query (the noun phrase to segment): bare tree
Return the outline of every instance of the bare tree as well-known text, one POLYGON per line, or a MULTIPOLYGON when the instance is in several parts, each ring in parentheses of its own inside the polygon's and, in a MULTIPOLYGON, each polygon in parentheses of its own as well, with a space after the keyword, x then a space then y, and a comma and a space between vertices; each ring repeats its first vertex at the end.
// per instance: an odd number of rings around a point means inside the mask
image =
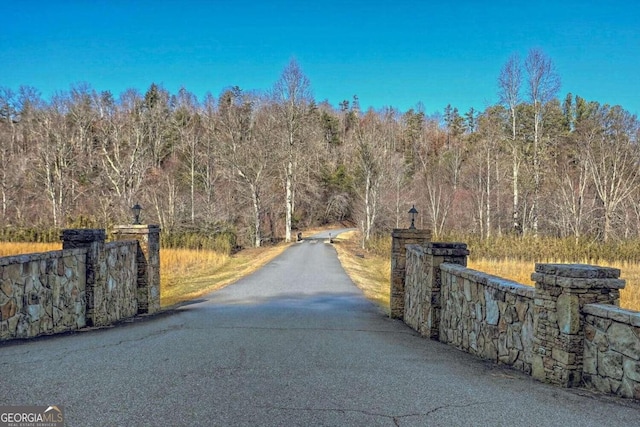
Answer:
POLYGON ((230 175, 240 186, 245 194, 250 198, 253 211, 253 242, 255 247, 261 246, 262 238, 261 216, 263 212, 262 196, 268 180, 269 167, 273 160, 272 154, 274 146, 268 142, 273 133, 274 123, 274 117, 266 106, 261 111, 258 99, 244 93, 237 87, 222 94, 219 101, 219 119, 217 127, 221 161, 227 165, 230 175))
POLYGON ((46 110, 42 110, 39 130, 39 166, 36 171, 44 188, 51 207, 51 216, 54 227, 63 225, 66 212, 72 209, 70 205, 72 189, 75 184, 72 175, 75 169, 76 153, 72 144, 71 127, 67 119, 69 103, 64 94, 54 96, 51 103, 46 110))
POLYGON ((512 226, 514 231, 521 232, 522 228, 521 220, 519 214, 519 173, 521 161, 520 148, 517 142, 517 137, 516 109, 520 101, 520 92, 522 80, 520 60, 519 55, 515 54, 510 57, 501 70, 498 82, 499 90, 498 94, 501 103, 507 106, 510 115, 511 123, 511 140, 510 140, 512 156, 512 193, 513 197, 512 206, 512 226))
POLYGON ((11 89, 2 87, 0 90, 0 191, 1 203, 0 218, 3 225, 7 223, 8 210, 13 198, 11 194, 15 184, 11 176, 17 173, 14 169, 14 157, 19 157, 14 155, 17 137, 17 127, 16 125, 18 112, 16 108, 17 101, 16 95, 11 89))
POLYGON ((140 116, 143 126, 143 134, 145 149, 148 152, 151 159, 151 166, 155 168, 160 168, 163 161, 172 154, 174 142, 168 131, 169 127, 171 114, 170 101, 171 96, 167 90, 153 83, 146 92, 140 106, 140 116))
POLYGON ((432 126, 428 131, 428 136, 424 139, 423 144, 415 148, 415 153, 419 166, 421 188, 426 199, 427 213, 434 237, 441 236, 444 231, 459 183, 461 168, 464 156, 464 151, 456 136, 453 146, 446 141, 451 142, 451 135, 437 127, 432 126))
POLYGON ((298 152, 305 141, 304 128, 306 111, 312 99, 310 82, 295 59, 293 58, 283 71, 280 78, 273 87, 273 97, 277 107, 276 111, 279 122, 283 129, 283 143, 286 154, 284 165, 285 197, 286 216, 285 223, 285 241, 290 242, 291 238, 292 218, 295 207, 295 187, 297 160, 298 152))
POLYGON ((538 222, 539 198, 542 175, 542 171, 540 165, 540 148, 544 106, 548 102, 556 96, 560 88, 560 79, 551 60, 540 49, 531 49, 525 61, 525 67, 528 77, 527 84, 529 97, 534 111, 534 122, 533 147, 532 152, 533 160, 534 190, 532 206, 532 225, 534 234, 537 235, 538 231, 538 222))
POLYGON ((361 121, 356 133, 357 143, 355 154, 356 164, 357 169, 360 176, 361 188, 360 195, 361 193, 363 201, 364 219, 362 222, 363 244, 370 239, 376 220, 379 208, 379 204, 380 189, 382 182, 385 177, 382 162, 387 155, 387 151, 381 137, 382 133, 382 127, 378 117, 373 111, 369 111, 361 121))
POLYGON ((121 214, 134 203, 134 197, 141 188, 145 176, 150 166, 150 161, 145 143, 145 128, 141 118, 141 99, 138 93, 130 89, 122 94, 118 108, 113 111, 112 115, 106 116, 99 134, 100 149, 102 156, 103 175, 117 196, 121 214))
POLYGON ((632 138, 638 134, 639 125, 636 117, 631 115, 618 106, 613 107, 603 106, 597 112, 595 118, 599 122, 600 128, 599 133, 588 141, 587 158, 597 195, 602 204, 603 219, 603 240, 608 241, 612 235, 615 216, 621 206, 640 186, 640 171, 638 167, 640 163, 640 151, 637 144, 632 138))
POLYGON ((553 176, 549 180, 554 190, 549 201, 553 206, 551 218, 559 229, 562 236, 573 236, 577 241, 587 233, 595 209, 591 171, 588 159, 588 152, 595 139, 599 138, 600 128, 596 120, 581 120, 567 140, 564 149, 557 154, 561 156, 556 163, 553 176))
POLYGON ((196 219, 196 188, 199 178, 198 174, 200 163, 200 148, 202 136, 202 120, 198 110, 199 108, 196 97, 185 89, 180 88, 176 101, 176 107, 173 113, 173 125, 178 134, 179 147, 187 164, 189 185, 190 205, 190 220, 192 225, 195 225, 196 219))

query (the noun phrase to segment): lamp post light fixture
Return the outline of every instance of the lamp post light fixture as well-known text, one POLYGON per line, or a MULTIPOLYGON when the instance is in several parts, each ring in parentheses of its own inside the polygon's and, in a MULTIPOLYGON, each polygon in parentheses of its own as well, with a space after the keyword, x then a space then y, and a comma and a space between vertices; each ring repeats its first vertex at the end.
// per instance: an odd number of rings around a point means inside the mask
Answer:
POLYGON ((131 210, 133 214, 133 224, 136 225, 140 225, 140 215, 142 208, 137 202, 132 208, 131 206, 131 210))
POLYGON ((409 229, 415 229, 415 217, 418 213, 418 212, 415 207, 415 205, 413 205, 411 209, 410 209, 408 213, 410 214, 411 218, 411 223, 409 229))

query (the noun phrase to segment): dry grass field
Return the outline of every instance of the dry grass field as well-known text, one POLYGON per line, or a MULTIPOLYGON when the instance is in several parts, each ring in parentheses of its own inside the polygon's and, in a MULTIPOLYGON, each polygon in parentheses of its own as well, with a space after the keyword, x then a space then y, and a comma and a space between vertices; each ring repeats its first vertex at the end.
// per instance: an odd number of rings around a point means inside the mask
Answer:
POLYGON ((193 299, 228 285, 254 272, 283 252, 290 245, 281 243, 281 245, 259 248, 246 249, 234 255, 221 254, 213 251, 178 249, 162 249, 160 254, 161 264, 161 306, 166 307, 186 300, 193 299))
MULTIPOLYGON (((384 309, 388 310, 389 300, 390 272, 390 257, 379 255, 385 252, 390 253, 390 242, 382 243, 378 242, 377 245, 388 245, 389 249, 376 246, 372 251, 362 250, 359 245, 361 241, 356 231, 340 235, 335 245, 340 261, 354 283, 361 288, 367 297, 381 305, 384 309)), ((533 286, 534 284, 531 280, 531 274, 534 270, 535 262, 530 262, 504 259, 500 260, 477 259, 470 258, 467 267, 512 280, 525 285, 533 286)), ((640 311, 640 264, 631 262, 611 263, 600 261, 594 264, 621 269, 621 278, 627 281, 626 287, 621 291, 621 307, 626 309, 640 311)))
MULTIPOLYGON (((534 271, 535 263, 515 260, 494 260, 480 259, 478 260, 470 259, 468 263, 469 268, 512 280, 525 285, 534 286, 534 284, 531 280, 531 275, 534 271)), ((617 263, 612 263, 600 261, 597 265, 617 268, 621 270, 621 278, 626 280, 626 286, 621 292, 621 307, 630 310, 640 311, 640 264, 627 262, 617 263)), ((593 264, 584 260, 584 264, 593 264)))
POLYGON ((57 250, 62 250, 62 243, 34 243, 12 242, 0 242, 0 257, 33 253, 45 252, 57 250))
POLYGON ((360 246, 360 239, 357 231, 352 231, 338 235, 334 240, 334 246, 338 254, 338 257, 343 267, 353 282, 362 290, 366 297, 375 302, 381 307, 388 312, 389 308, 390 292, 390 258, 377 255, 369 251, 362 250, 360 246))

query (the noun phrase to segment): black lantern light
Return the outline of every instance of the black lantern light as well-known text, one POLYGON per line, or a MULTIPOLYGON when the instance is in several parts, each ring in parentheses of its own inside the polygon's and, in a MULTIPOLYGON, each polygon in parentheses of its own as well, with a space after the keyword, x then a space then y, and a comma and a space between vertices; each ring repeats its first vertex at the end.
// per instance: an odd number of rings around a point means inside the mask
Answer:
POLYGON ((139 225, 140 223, 140 215, 142 208, 137 202, 132 208, 131 206, 131 210, 133 214, 133 224, 135 225, 139 225))
POLYGON ((415 205, 413 205, 411 209, 410 209, 408 213, 410 214, 411 218, 411 224, 409 228, 410 229, 415 229, 415 217, 418 212, 415 207, 415 205))

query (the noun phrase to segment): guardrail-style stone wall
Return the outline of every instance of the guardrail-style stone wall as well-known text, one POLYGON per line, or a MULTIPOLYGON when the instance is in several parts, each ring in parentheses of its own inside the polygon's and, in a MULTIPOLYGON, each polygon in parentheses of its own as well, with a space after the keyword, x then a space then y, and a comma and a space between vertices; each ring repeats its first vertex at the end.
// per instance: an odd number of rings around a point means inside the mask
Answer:
POLYGON ((0 258, 0 340, 31 337, 39 335, 57 333, 85 327, 86 297, 85 293, 86 277, 86 249, 76 249, 6 257, 0 258))
POLYGON ((422 335, 450 344, 475 355, 514 367, 540 380, 567 387, 584 386, 626 397, 640 398, 640 313, 619 309, 619 291, 625 284, 618 269, 579 264, 537 264, 532 275, 536 287, 530 287, 466 268, 466 245, 457 243, 435 243, 426 241, 421 245, 406 245, 405 262, 401 266, 405 276, 401 286, 397 286, 400 269, 391 278, 396 300, 402 299, 402 313, 391 316, 402 319, 422 335))
POLYGON ((105 245, 105 254, 106 276, 100 287, 94 290, 94 300, 93 325, 108 325, 123 319, 135 316, 138 312, 138 304, 137 291, 139 286, 138 279, 137 253, 138 249, 137 241, 124 241, 120 242, 110 242, 105 245))
POLYGON ((534 331, 533 310, 535 289, 501 278, 453 264, 444 264, 440 266, 442 273, 442 307, 439 340, 477 356, 511 366, 528 374, 531 374, 532 340, 534 331))
POLYGON ((640 399, 640 313, 621 309, 612 305, 589 304, 582 308, 585 316, 583 370, 582 377, 585 384, 602 392, 616 394, 623 397, 640 399))
POLYGON ((27 338, 77 329, 87 326, 99 326, 108 325, 140 313, 152 313, 160 308, 159 253, 159 227, 155 226, 137 227, 137 239, 105 243, 105 230, 87 229, 62 230, 63 250, 0 258, 0 340, 27 338))

